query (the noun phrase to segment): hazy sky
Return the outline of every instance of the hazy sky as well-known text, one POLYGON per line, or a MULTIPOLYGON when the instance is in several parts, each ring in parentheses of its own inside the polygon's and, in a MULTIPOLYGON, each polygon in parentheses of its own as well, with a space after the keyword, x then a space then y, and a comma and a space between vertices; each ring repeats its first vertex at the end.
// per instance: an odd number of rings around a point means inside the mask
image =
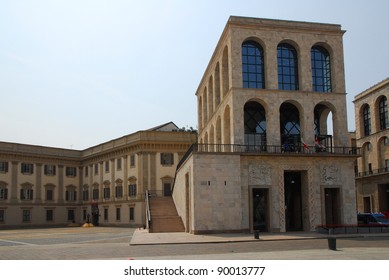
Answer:
POLYGON ((355 95, 389 76, 389 0, 369 0, 285 1, 240 0, 236 1, 202 0, 191 1, 165 0, 156 1, 108 0, 0 0, 0 141, 13 142, 67 148, 82 149, 173 120, 180 127, 197 127, 197 102, 194 94, 226 23, 230 15, 340 24, 345 32, 344 39, 345 66, 349 121, 349 130, 355 130, 353 99, 355 95))

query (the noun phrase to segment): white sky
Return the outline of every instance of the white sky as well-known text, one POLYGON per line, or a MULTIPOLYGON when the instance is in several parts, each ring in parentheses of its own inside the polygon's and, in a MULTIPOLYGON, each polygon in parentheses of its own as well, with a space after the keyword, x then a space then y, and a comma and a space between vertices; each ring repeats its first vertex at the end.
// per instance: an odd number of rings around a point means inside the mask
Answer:
POLYGON ((175 0, 153 1, 107 0, 0 0, 0 141, 13 142, 66 148, 83 149, 141 130, 147 129, 172 120, 180 127, 197 127, 197 103, 194 94, 226 23, 230 15, 342 24, 344 38, 345 66, 349 122, 349 130, 355 130, 353 99, 355 95, 389 76, 389 0, 314 1, 210 0, 183 1, 175 0))

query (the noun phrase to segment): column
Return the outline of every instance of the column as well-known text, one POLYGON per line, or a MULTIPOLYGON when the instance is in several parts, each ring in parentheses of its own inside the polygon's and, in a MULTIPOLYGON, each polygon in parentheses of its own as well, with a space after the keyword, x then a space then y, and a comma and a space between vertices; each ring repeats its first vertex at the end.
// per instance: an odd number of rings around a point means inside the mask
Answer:
POLYGON ((18 201, 18 163, 20 163, 16 161, 12 161, 11 174, 11 203, 17 203, 18 201))
POLYGON ((128 177, 128 157, 126 154, 122 159, 123 163, 123 167, 122 165, 123 171, 123 197, 126 199, 128 199, 128 184, 129 186, 128 177))
POLYGON ((37 203, 41 203, 42 199, 41 200, 42 182, 42 165, 41 163, 37 163, 36 166, 36 176, 35 187, 36 185, 35 194, 35 202, 37 203))
POLYGON ((115 159, 111 159, 110 161, 110 165, 111 181, 111 196, 113 199, 114 201, 116 198, 116 191, 115 174, 115 159))
POLYGON ((63 203, 64 201, 63 194, 64 196, 64 190, 63 192, 64 184, 64 166, 62 165, 58 165, 58 203, 63 203))

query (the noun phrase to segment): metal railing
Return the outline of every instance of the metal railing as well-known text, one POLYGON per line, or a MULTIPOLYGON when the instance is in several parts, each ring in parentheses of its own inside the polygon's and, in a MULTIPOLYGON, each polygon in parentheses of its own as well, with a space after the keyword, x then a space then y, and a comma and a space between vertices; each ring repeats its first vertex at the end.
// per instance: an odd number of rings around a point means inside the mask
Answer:
MULTIPOLYGON (((324 155, 328 154, 337 155, 360 155, 360 148, 352 147, 326 147, 326 148, 314 146, 310 146, 302 144, 298 144, 276 145, 252 145, 230 144, 193 144, 188 152, 199 152, 222 153, 240 153, 242 154, 247 153, 270 154, 283 154, 287 153, 292 154, 303 154, 308 155, 312 154, 317 155, 324 155)), ((186 160, 187 154, 182 158, 186 160)))
POLYGON ((149 194, 148 190, 146 190, 145 195, 145 199, 146 215, 146 229, 149 229, 150 228, 151 220, 150 204, 149 201, 150 194, 149 194))
POLYGON ((347 234, 368 233, 389 233, 389 226, 384 224, 349 224, 341 225, 336 224, 338 225, 320 225, 316 226, 316 228, 317 232, 327 234, 347 234))
POLYGON ((356 177, 363 177, 377 175, 382 174, 389 173, 389 167, 383 167, 385 168, 381 168, 367 171, 359 172, 356 175, 356 177))
POLYGON ((247 153, 264 154, 290 154, 319 155, 361 155, 361 151, 360 148, 354 147, 326 147, 326 148, 315 146, 308 146, 303 144, 287 145, 252 145, 230 144, 205 144, 193 143, 184 155, 180 161, 177 166, 177 171, 186 160, 193 152, 210 153, 236 153, 243 154, 247 153))

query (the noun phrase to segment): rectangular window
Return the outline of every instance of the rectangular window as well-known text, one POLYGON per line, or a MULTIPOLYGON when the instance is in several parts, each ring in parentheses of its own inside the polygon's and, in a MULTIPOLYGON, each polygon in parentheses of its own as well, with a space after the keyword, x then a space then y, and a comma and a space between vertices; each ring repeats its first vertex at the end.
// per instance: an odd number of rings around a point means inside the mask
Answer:
POLYGON ((105 172, 109 172, 109 161, 105 161, 105 172))
POLYGON ((105 199, 109 199, 110 197, 110 188, 104 188, 103 190, 104 194, 103 192, 104 198, 105 199))
POLYGON ((30 222, 31 220, 31 210, 27 209, 23 209, 22 216, 22 221, 25 222, 30 222))
POLYGON ((68 201, 76 201, 77 197, 76 194, 78 193, 74 190, 67 190, 65 193, 65 200, 68 201))
POLYGON ((83 201, 88 201, 89 199, 89 190, 83 190, 83 201))
POLYGON ((74 222, 75 218, 75 211, 72 209, 68 209, 68 218, 67 216, 68 221, 70 221, 74 222))
POLYGON ((116 220, 119 221, 120 221, 120 214, 121 210, 118 206, 118 208, 116 208, 116 220))
POLYGON ((123 197, 123 187, 121 186, 116 186, 115 189, 115 196, 116 198, 120 198, 123 197))
POLYGON ((94 172, 96 176, 98 173, 98 165, 97 162, 94 166, 94 172))
POLYGON ((6 188, 0 188, 0 200, 7 200, 8 198, 8 189, 6 188))
POLYGON ((47 209, 46 212, 46 221, 53 221, 53 210, 51 209, 47 209))
POLYGON ((121 170, 122 168, 122 160, 123 159, 119 158, 117 160, 117 170, 121 170))
POLYGON ((136 196, 137 194, 137 185, 135 184, 131 184, 127 187, 129 187, 128 192, 129 196, 136 196))
POLYGON ((6 173, 7 171, 8 173, 8 162, 0 162, 0 172, 6 173))
POLYGON ((54 165, 45 165, 44 168, 44 174, 47 175, 56 175, 56 166, 54 165))
POLYGON ((74 167, 66 167, 66 176, 69 177, 76 177, 77 173, 77 169, 74 167))
POLYGON ((130 207, 129 209, 130 213, 129 212, 130 221, 134 221, 135 219, 134 207, 130 207))
POLYGON ((83 209, 83 220, 86 221, 87 219, 87 210, 85 209, 83 209))
POLYGON ((135 167, 135 155, 131 155, 130 158, 130 165, 131 167, 135 167))
POLYGON ((173 153, 161 153, 161 165, 173 165, 174 163, 174 157, 173 153))
POLYGON ((33 198, 33 191, 32 189, 28 189, 24 188, 26 189, 21 189, 20 192, 20 199, 23 200, 32 200, 33 198))
POLYGON ((5 221, 5 210, 4 209, 0 209, 0 223, 6 222, 5 221))
POLYGON ((48 201, 52 201, 53 199, 53 190, 51 189, 47 189, 46 192, 46 200, 48 201))
POLYGON ((99 198, 99 189, 93 189, 92 196, 93 200, 98 200, 99 198))
POLYGON ((89 169, 87 165, 85 168, 84 166, 84 171, 85 177, 88 177, 89 170, 88 172, 89 169))
POLYGON ((33 174, 33 164, 27 163, 22 163, 21 166, 21 173, 26 174, 33 174))
POLYGON ((107 221, 108 219, 108 209, 106 208, 104 208, 104 220, 107 221))

